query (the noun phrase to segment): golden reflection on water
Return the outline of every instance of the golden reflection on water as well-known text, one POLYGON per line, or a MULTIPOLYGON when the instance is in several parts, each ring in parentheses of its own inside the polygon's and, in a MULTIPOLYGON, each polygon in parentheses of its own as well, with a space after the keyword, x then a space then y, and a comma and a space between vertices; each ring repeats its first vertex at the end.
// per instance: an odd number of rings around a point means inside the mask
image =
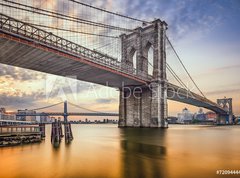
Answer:
POLYGON ((32 177, 62 177, 67 178, 86 177, 128 177, 132 178, 137 177, 160 177, 178 177, 182 178, 193 177, 220 177, 216 174, 216 170, 225 169, 239 170, 240 160, 240 141, 239 137, 240 131, 240 127, 235 126, 231 127, 214 127, 192 126, 170 125, 170 129, 135 129, 131 128, 125 129, 120 129, 115 125, 73 125, 72 128, 74 136, 73 142, 66 145, 63 139, 59 147, 53 147, 50 142, 50 126, 47 127, 47 137, 42 143, 12 147, 0 148, 0 178, 17 177, 21 177, 25 178, 32 177))

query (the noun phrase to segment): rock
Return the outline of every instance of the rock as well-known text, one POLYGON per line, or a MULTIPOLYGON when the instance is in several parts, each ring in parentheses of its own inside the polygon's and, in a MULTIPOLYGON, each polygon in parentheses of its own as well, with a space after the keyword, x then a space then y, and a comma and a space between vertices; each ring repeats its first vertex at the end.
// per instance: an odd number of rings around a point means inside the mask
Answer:
POLYGON ((9 142, 5 141, 2 142, 3 146, 5 146, 9 144, 9 142))
POLYGON ((20 143, 16 141, 12 141, 11 143, 12 145, 16 145, 20 143))

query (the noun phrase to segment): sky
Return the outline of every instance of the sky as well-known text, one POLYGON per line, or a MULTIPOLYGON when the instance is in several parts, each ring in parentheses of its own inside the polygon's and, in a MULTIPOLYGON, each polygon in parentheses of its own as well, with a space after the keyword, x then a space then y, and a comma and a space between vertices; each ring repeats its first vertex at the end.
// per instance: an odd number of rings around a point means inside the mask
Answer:
MULTIPOLYGON (((233 110, 236 115, 240 115, 240 78, 238 78, 240 74, 240 0, 147 0, 90 0, 81 2, 89 3, 93 5, 126 15, 150 21, 159 18, 167 22, 168 26, 167 34, 177 52, 192 76, 207 98, 215 102, 217 98, 229 97, 233 98, 233 110)), ((5 65, 0 65, 0 105, 12 111, 26 108, 31 109, 53 104, 66 99, 71 102, 93 110, 108 112, 118 112, 119 102, 119 94, 117 90, 111 88, 74 80, 75 79, 65 78, 5 65), (54 80, 54 85, 50 90, 46 86, 50 80, 54 80)), ((180 103, 168 101, 169 115, 174 116, 186 106, 193 112, 197 112, 198 108, 180 103)), ((173 67, 177 61, 167 58, 167 60, 173 67)), ((52 110, 63 110, 61 106, 57 106, 52 110)), ((181 73, 182 69, 176 66, 175 71, 181 73)), ((73 111, 78 111, 77 108, 69 108, 73 111)), ((46 1, 51 4, 51 0, 46 1)))

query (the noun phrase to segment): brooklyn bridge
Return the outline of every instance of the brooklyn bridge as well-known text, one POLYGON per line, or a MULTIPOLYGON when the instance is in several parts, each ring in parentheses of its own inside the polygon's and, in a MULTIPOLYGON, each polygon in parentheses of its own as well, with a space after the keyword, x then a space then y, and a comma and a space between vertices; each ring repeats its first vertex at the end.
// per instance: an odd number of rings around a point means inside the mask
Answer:
MULTIPOLYGON (((141 20, 109 11, 73 0, 67 1, 60 6, 54 8, 49 4, 41 4, 41 1, 30 1, 27 3, 23 0, 16 1, 6 0, 0 0, 0 63, 61 76, 76 76, 77 80, 89 82, 115 88, 119 90, 119 113, 114 115, 119 115, 119 127, 167 127, 167 121, 168 109, 167 100, 172 100, 208 109, 216 112, 219 118, 223 118, 230 121, 233 116, 232 105, 232 100, 227 98, 219 99, 215 102, 208 99, 200 89, 196 82, 190 74, 174 47, 174 46, 167 34, 168 23, 158 18, 152 21, 141 20), (179 65, 179 69, 183 69, 189 80, 197 91, 192 91, 186 83, 168 63, 168 56, 175 56, 176 61, 179 65), (170 51, 172 55, 168 55, 170 51)), ((66 111, 64 116, 67 117, 66 111)))

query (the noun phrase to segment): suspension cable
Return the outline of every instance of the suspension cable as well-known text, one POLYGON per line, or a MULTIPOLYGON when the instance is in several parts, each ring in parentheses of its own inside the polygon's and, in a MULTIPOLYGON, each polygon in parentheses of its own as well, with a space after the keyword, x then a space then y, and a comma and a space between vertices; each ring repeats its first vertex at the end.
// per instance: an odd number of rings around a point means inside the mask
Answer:
POLYGON ((71 16, 67 15, 57 12, 46 10, 23 4, 7 0, 3 0, 3 1, 17 5, 25 7, 30 9, 25 9, 23 8, 10 5, 1 3, 0 4, 1 5, 11 8, 17 9, 29 12, 34 13, 51 17, 60 19, 74 22, 79 23, 81 23, 87 25, 95 26, 103 28, 113 29, 114 30, 125 31, 129 32, 133 31, 132 29, 122 28, 123 27, 114 26, 102 23, 100 23, 88 20, 78 18, 78 17, 71 16), (33 11, 35 10, 42 11, 40 12, 33 11), (33 10, 29 10, 31 9, 35 9, 33 10), (45 14, 48 13, 50 14, 45 14), (44 12, 46 13, 43 13, 44 12))
POLYGON ((174 71, 167 62, 167 68, 174 78, 178 81, 180 85, 184 87, 188 90, 190 89, 185 85, 185 84, 180 78, 174 71))
POLYGON ((195 82, 188 71, 180 58, 178 54, 174 48, 168 37, 166 35, 166 38, 174 52, 178 59, 181 64, 189 77, 195 86, 202 95, 205 99, 206 97, 195 82))
POLYGON ((75 107, 86 110, 91 112, 98 113, 104 113, 102 112, 96 111, 82 107, 78 105, 74 104, 70 102, 67 103, 75 107))
POLYGON ((78 4, 91 8, 101 11, 114 15, 125 18, 136 21, 141 22, 145 24, 149 23, 150 24, 151 22, 146 21, 139 19, 131 17, 117 13, 110 11, 109 11, 105 9, 100 8, 92 6, 88 4, 84 3, 74 0, 69 0, 71 1, 78 4))
POLYGON ((62 104, 64 102, 61 102, 51 105, 39 108, 33 109, 30 110, 40 110, 48 108, 62 104))
POLYGON ((85 34, 86 35, 97 36, 102 37, 113 38, 115 39, 120 37, 115 36, 105 35, 91 33, 83 32, 72 30, 61 28, 49 26, 43 25, 32 23, 27 23, 30 25, 41 27, 46 28, 58 30, 63 31, 75 33, 85 34))
MULTIPOLYGON (((188 90, 189 90, 189 89, 185 84, 175 72, 167 62, 166 65, 166 66, 169 71, 172 75, 177 81, 177 83, 178 81, 180 85, 184 87, 188 90)), ((150 66, 153 67, 153 66, 147 59, 148 64, 152 65, 150 66)), ((152 45, 151 48, 153 49, 152 45)))
MULTIPOLYGON (((184 83, 173 70, 168 63, 166 63, 167 67, 167 68, 172 75, 177 81, 179 84, 189 90, 188 88, 184 83)), ((153 66, 148 60, 148 64, 152 66, 153 68, 153 66)))

